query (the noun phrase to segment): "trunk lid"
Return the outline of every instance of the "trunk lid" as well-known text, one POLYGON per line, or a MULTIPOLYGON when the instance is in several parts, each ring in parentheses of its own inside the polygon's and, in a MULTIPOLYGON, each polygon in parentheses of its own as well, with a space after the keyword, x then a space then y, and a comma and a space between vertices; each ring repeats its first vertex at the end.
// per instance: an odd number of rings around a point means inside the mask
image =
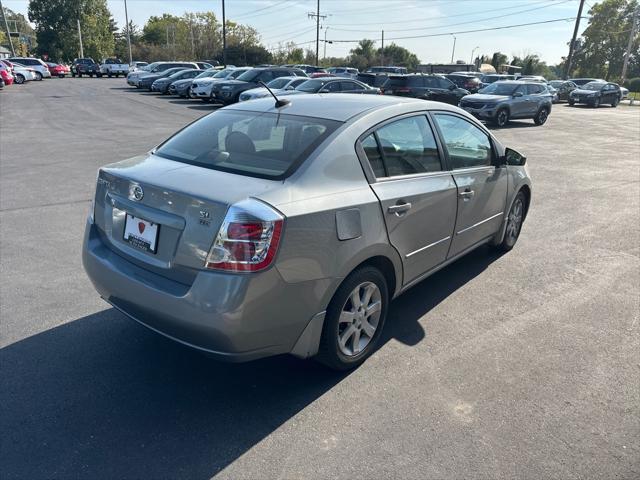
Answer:
POLYGON ((281 182, 244 176, 181 163, 149 154, 127 160, 101 168, 97 182, 95 204, 95 222, 106 245, 116 252, 142 267, 172 279, 190 284, 199 270, 204 268, 206 257, 222 223, 229 206, 248 197, 256 197, 278 186, 281 182), (130 234, 155 244, 152 252, 135 238, 124 238, 130 234), (156 237, 154 243, 149 235, 156 237))

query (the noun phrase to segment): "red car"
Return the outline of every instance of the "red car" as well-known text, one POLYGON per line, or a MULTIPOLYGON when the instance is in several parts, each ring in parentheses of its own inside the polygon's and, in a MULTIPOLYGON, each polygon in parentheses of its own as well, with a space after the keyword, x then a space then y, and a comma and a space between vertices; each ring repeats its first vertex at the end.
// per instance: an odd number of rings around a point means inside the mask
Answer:
POLYGON ((0 65, 0 76, 3 80, 5 85, 7 86, 13 84, 14 80, 13 76, 10 70, 5 66, 1 64, 0 65))
POLYGON ((69 66, 62 64, 58 64, 50 62, 47 62, 47 66, 52 76, 57 76, 60 78, 64 78, 66 75, 70 74, 70 70, 69 66))

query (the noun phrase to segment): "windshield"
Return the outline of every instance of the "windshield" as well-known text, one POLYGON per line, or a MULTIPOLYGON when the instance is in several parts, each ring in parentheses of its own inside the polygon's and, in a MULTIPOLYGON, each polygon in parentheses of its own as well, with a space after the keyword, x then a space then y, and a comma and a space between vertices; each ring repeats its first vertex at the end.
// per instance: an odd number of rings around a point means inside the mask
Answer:
POLYGON ((564 82, 565 81, 559 80, 552 80, 554 81, 550 81, 549 84, 550 85, 555 88, 557 88, 561 86, 564 82))
POLYGON ((302 117, 278 113, 278 114, 228 110, 219 110, 192 124, 168 140, 155 151, 156 155, 176 161, 212 169, 244 175, 266 178, 283 178, 289 174, 329 135, 338 128, 340 122, 310 117, 302 117))
POLYGON ((252 70, 248 70, 243 73, 237 77, 237 80, 249 82, 251 82, 255 80, 261 72, 261 70, 254 71, 252 70))
POLYGON ((213 71, 206 71, 201 73, 195 77, 196 79, 201 78, 207 78, 211 77, 216 78, 217 73, 213 71))
POLYGON ((213 73, 212 77, 215 78, 225 78, 229 76, 233 71, 232 69, 223 69, 225 70, 217 71, 213 71, 213 73))
POLYGON ((245 73, 249 71, 248 69, 238 69, 231 72, 231 74, 226 78, 233 79, 237 79, 245 73))
POLYGON ((267 85, 269 88, 273 88, 277 89, 284 88, 291 80, 290 78, 284 77, 280 77, 269 82, 267 85))
POLYGON ((315 93, 321 89, 323 85, 328 81, 326 80, 307 80, 296 87, 295 90, 310 93, 315 93))
POLYGON ((507 83, 495 82, 486 87, 482 90, 482 94, 497 95, 512 95, 515 91, 520 85, 518 84, 507 83))
POLYGON ((582 86, 581 89, 595 91, 600 91, 605 84, 604 83, 596 82, 589 82, 582 86))

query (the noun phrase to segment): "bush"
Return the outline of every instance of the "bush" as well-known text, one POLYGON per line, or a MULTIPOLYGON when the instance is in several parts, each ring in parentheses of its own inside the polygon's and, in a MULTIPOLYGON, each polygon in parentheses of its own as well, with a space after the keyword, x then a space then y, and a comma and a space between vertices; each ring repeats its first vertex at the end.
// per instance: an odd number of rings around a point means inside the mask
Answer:
POLYGON ((635 77, 637 78, 632 78, 628 80, 625 82, 625 86, 632 92, 640 92, 640 77, 635 77))

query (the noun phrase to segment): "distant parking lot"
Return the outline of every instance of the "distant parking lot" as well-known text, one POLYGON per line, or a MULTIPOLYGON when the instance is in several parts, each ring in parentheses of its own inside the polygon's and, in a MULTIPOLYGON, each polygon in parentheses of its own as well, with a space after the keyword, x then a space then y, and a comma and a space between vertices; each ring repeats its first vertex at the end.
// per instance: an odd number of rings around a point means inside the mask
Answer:
POLYGON ((145 152, 188 123, 216 109, 214 105, 137 91, 122 79, 70 78, 33 82, 0 92, 0 269, 1 466, 2 478, 209 478, 217 473, 222 478, 639 478, 640 472, 638 361, 640 321, 640 108, 627 106, 593 108, 556 104, 544 127, 525 119, 493 132, 505 143, 526 155, 534 186, 532 208, 515 250, 501 257, 482 249, 458 261, 398 298, 390 309, 384 345, 358 370, 343 375, 287 356, 238 365, 221 364, 145 330, 104 303, 94 291, 82 269, 79 250, 97 167, 145 152))

